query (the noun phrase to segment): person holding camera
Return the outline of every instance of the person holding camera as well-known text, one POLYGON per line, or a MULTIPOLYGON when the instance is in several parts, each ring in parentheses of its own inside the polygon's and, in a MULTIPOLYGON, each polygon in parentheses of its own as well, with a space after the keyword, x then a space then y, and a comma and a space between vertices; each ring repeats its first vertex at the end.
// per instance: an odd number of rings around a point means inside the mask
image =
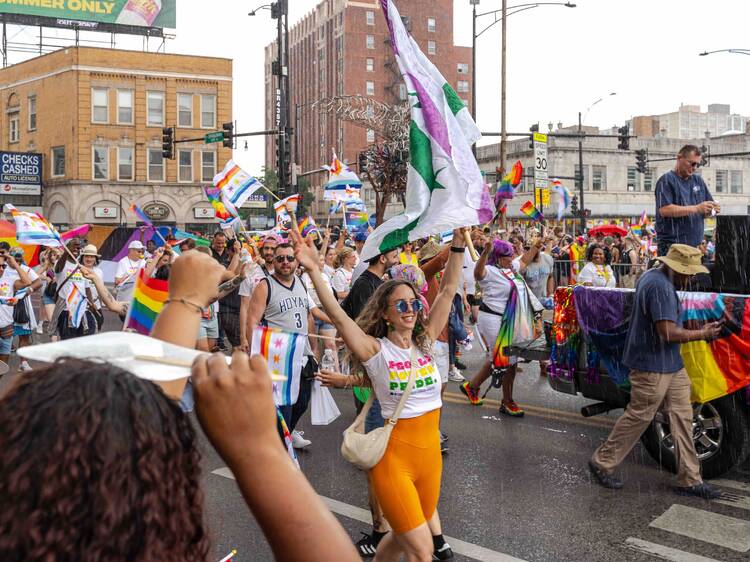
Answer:
POLYGON ((7 363, 11 353, 14 336, 14 308, 12 299, 18 291, 31 285, 32 281, 27 272, 6 249, 0 249, 0 361, 7 363))

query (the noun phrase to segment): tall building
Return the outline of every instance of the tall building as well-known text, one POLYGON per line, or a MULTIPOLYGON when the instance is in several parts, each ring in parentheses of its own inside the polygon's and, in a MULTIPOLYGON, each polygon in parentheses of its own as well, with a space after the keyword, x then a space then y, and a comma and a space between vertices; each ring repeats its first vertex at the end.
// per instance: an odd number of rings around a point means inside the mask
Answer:
MULTIPOLYGON (((218 144, 204 144, 202 138, 207 132, 221 129, 221 123, 231 121, 232 61, 226 59, 80 47, 70 47, 0 70, 0 150, 41 153, 43 157, 43 205, 45 216, 56 225, 103 224, 136 224, 136 217, 127 211, 131 203, 139 205, 154 222, 206 229, 215 223, 211 209, 202 192, 201 185, 212 180, 218 167, 231 157, 231 150, 218 144), (162 127, 175 126, 175 139, 202 139, 176 145, 175 160, 162 159, 162 127)), ((4 201, 19 204, 33 204, 10 194, 4 201)))
MULTIPOLYGON (((332 148, 336 150, 340 159, 356 164, 358 152, 379 140, 376 132, 316 111, 311 106, 315 101, 336 96, 361 95, 390 104, 403 103, 406 99, 406 89, 391 50, 388 30, 378 0, 323 0, 318 6, 290 29, 289 38, 290 53, 289 68, 291 99, 291 124, 296 133, 293 158, 304 172, 319 169, 321 165, 330 161, 332 148)), ((471 48, 454 46, 453 31, 453 0, 412 0, 399 3, 399 9, 407 27, 425 54, 435 63, 447 80, 468 105, 471 98, 471 48)), ((276 128, 276 85, 271 63, 276 59, 276 43, 266 46, 265 77, 267 130, 276 128)), ((314 214, 323 215, 326 211, 319 188, 326 178, 324 174, 309 175, 311 186, 317 190, 314 214)), ((275 138, 266 137, 266 167, 273 170, 276 165, 275 138)))
POLYGON ((726 134, 745 133, 750 119, 741 115, 731 113, 729 104, 709 104, 706 112, 702 112, 699 105, 681 105, 677 111, 660 115, 642 116, 635 116, 632 121, 632 133, 637 136, 647 138, 657 137, 681 139, 699 139, 703 137, 716 137, 726 134))

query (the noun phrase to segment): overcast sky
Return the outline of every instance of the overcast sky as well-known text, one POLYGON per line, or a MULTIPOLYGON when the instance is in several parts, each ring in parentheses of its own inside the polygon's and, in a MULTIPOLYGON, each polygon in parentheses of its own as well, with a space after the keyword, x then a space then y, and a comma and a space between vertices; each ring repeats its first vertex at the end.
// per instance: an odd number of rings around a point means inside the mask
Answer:
MULTIPOLYGON (((527 131, 530 124, 538 121, 545 132, 548 122, 570 124, 598 98, 617 91, 591 110, 585 123, 605 127, 620 125, 633 116, 674 111, 681 103, 690 104, 729 103, 733 112, 749 115, 750 56, 722 53, 699 58, 698 52, 727 48, 750 48, 747 26, 750 16, 750 3, 740 0, 579 0, 575 9, 547 5, 519 13, 508 18, 508 131, 527 131)), ((205 2, 178 0, 176 39, 167 42, 167 52, 226 57, 234 59, 234 111, 240 132, 264 129, 263 47, 275 38, 275 23, 266 9, 249 18, 246 13, 264 1, 220 0, 205 2)), ((500 131, 500 23, 477 39, 478 123, 482 131, 500 131)), ((471 7, 468 0, 454 0, 454 43, 471 46, 471 7)), ((248 151, 238 149, 235 158, 248 171, 258 173, 264 161, 263 140, 250 138, 248 151)), ((290 26, 313 8, 318 0, 290 0, 290 26)), ((141 49, 141 39, 119 36, 118 47, 141 49)), ((480 0, 479 13, 501 8, 501 0, 480 0)), ((492 22, 493 15, 478 19, 478 29, 492 22)), ((396 0, 396 5, 406 4, 409 0, 396 0)), ((9 34, 19 33, 14 27, 9 34)), ((529 1, 519 0, 508 5, 529 1)))

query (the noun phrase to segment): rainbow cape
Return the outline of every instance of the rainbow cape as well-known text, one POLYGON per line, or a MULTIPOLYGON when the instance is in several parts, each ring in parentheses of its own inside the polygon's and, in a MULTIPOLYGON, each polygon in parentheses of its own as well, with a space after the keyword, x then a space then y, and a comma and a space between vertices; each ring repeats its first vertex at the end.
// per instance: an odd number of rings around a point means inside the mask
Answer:
POLYGON ((540 221, 544 220, 544 216, 534 205, 531 201, 526 201, 520 209, 522 213, 532 220, 536 221, 540 221))
MULTIPOLYGON (((279 406, 293 405, 298 399, 302 364, 306 343, 307 335, 302 333, 293 333, 258 325, 253 332, 251 350, 252 354, 260 354, 266 359, 271 373, 288 377, 284 382, 273 382, 275 403, 279 406)), ((302 320, 306 325, 306 319, 302 320)))
POLYGON ((131 330, 144 335, 149 335, 157 317, 163 308, 168 296, 168 281, 145 277, 145 270, 141 269, 136 280, 131 303, 125 323, 124 330, 131 330))
POLYGON ((511 358, 505 355, 504 350, 515 342, 530 341, 534 339, 533 315, 530 304, 529 290, 526 286, 527 299, 523 300, 519 299, 519 292, 516 283, 525 283, 517 272, 509 270, 500 270, 502 275, 510 282, 511 290, 502 318, 500 328, 493 347, 493 366, 497 368, 508 368, 511 358))

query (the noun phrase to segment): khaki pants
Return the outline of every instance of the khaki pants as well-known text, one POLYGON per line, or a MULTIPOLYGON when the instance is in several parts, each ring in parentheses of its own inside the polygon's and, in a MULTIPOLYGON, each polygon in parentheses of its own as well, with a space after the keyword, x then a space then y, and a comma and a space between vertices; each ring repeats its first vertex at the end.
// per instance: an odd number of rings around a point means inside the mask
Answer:
POLYGON ((685 369, 671 374, 637 371, 630 372, 631 391, 630 401, 623 415, 619 418, 607 440, 596 450, 591 461, 606 473, 611 473, 623 460, 628 454, 652 421, 659 407, 664 403, 664 411, 668 416, 672 436, 674 441, 678 472, 678 486, 686 487, 701 483, 700 467, 692 438, 692 427, 691 384, 685 369))

